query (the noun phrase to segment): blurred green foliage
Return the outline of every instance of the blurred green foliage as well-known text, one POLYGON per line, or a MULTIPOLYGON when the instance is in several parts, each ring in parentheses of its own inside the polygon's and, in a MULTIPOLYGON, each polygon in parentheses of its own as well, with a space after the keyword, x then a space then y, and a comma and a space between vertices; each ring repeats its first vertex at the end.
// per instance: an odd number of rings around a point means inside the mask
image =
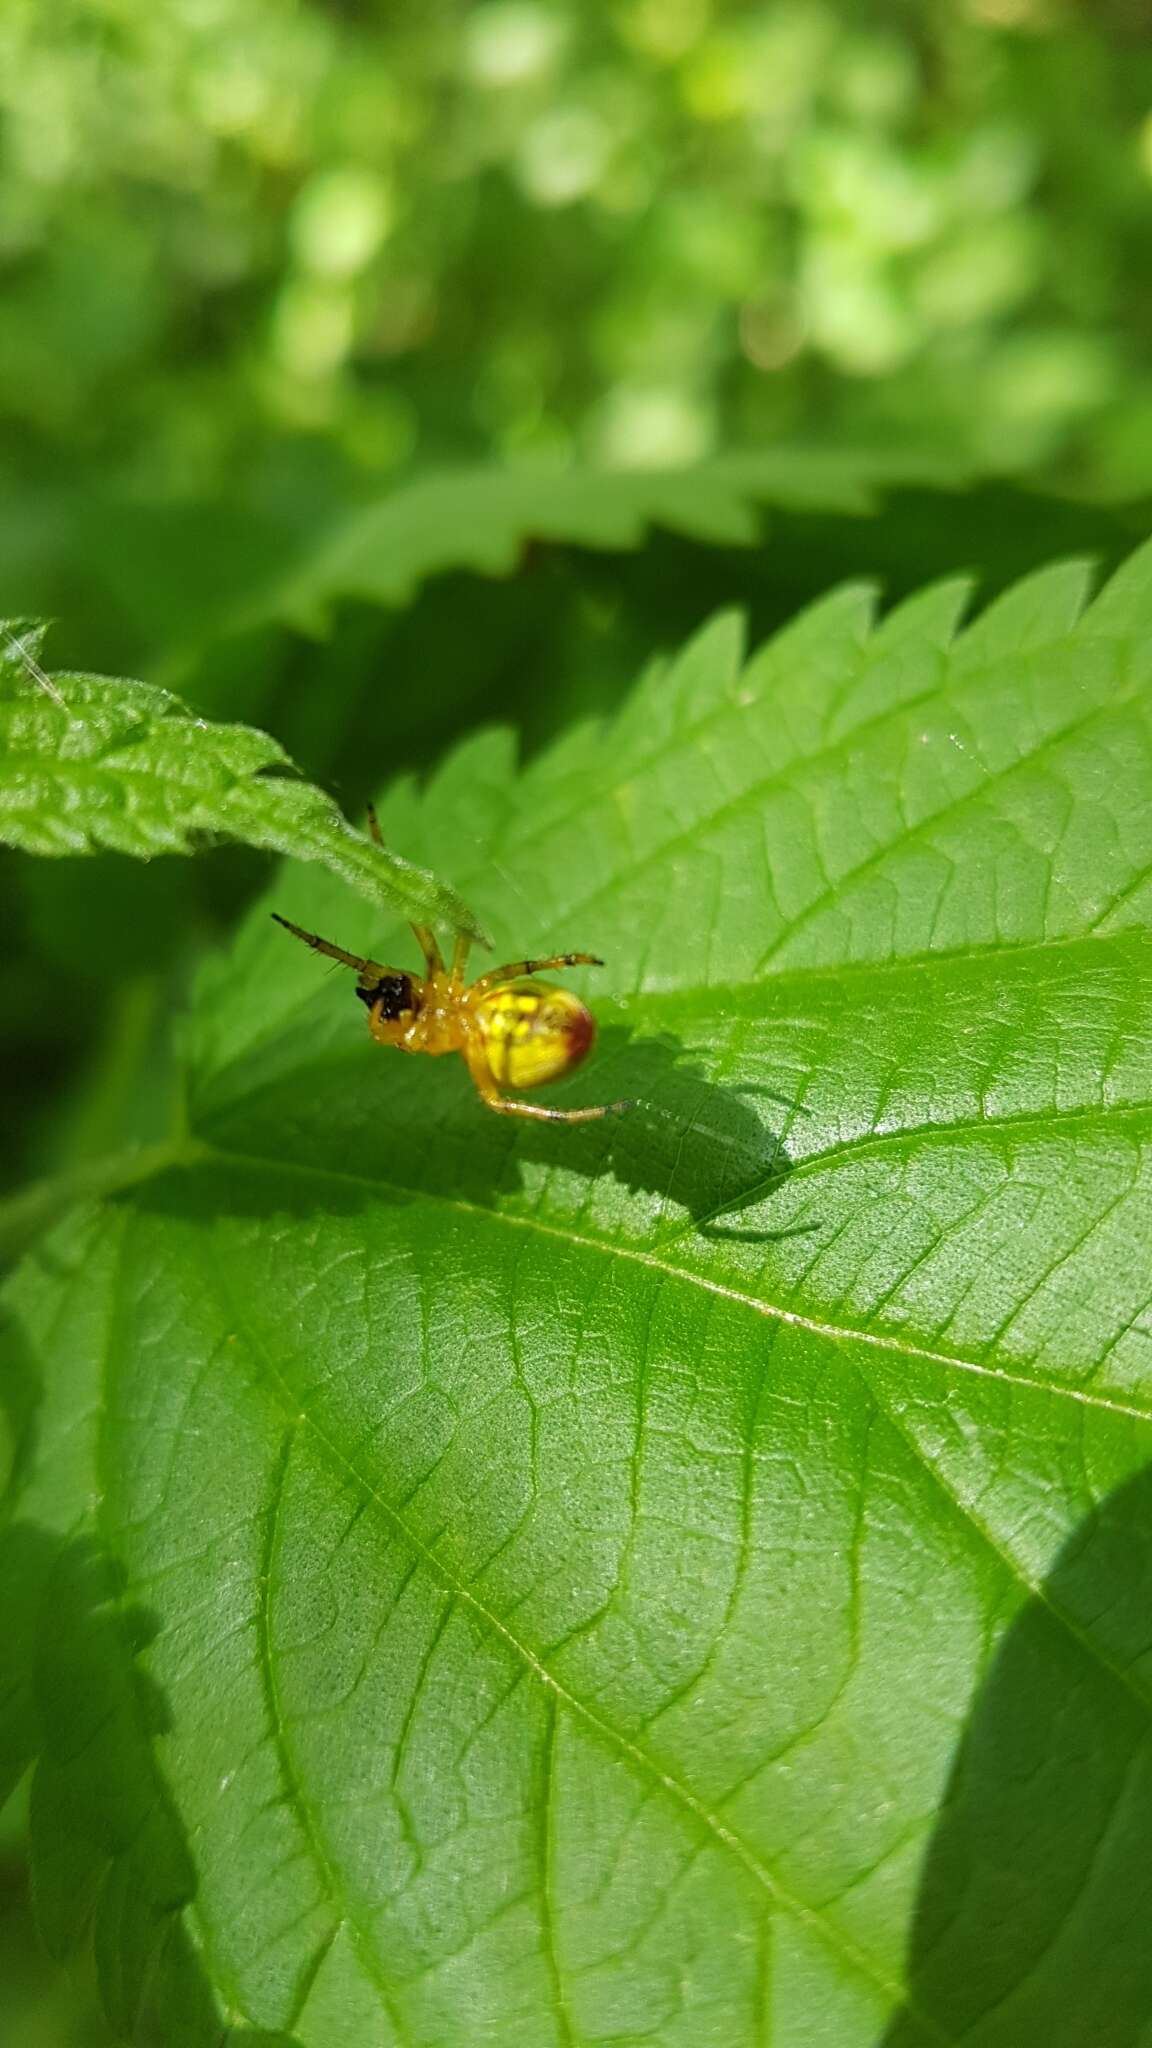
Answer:
POLYGON ((419 7, 268 0, 59 0, 8 0, 0 18, 5 319, 0 334, 0 411, 26 475, 93 469, 147 491, 300 490, 334 463, 371 478, 451 455, 673 463, 763 435, 929 441, 987 469, 1053 463, 1098 485, 1142 484, 1152 457, 1152 299, 1143 252, 1152 187, 1152 50, 1141 0, 872 0, 787 0, 764 6, 741 0, 427 0, 419 7))

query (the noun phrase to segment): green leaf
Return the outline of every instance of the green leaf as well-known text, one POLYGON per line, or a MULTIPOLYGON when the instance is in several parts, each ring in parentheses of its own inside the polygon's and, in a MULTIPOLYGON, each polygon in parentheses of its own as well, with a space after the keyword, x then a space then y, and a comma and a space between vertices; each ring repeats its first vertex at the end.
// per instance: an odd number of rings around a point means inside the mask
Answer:
MULTIPOLYGON (((271 582, 246 617, 279 617, 313 625, 341 597, 394 606, 408 603, 424 580, 450 569, 466 568, 492 576, 511 574, 534 541, 562 542, 605 550, 636 549, 656 526, 703 541, 750 547, 761 537, 765 507, 804 512, 833 510, 859 514, 875 510, 885 487, 940 481, 940 464, 903 453, 890 459, 872 450, 857 454, 781 448, 764 453, 731 454, 682 470, 536 472, 488 467, 417 479, 342 517, 288 574, 271 582)), ((960 481, 950 464, 947 481, 960 481)))
POLYGON ((50 676, 38 667, 39 634, 17 639, 12 628, 0 622, 0 842, 38 854, 65 855, 108 849, 146 859, 159 853, 188 853, 209 840, 228 840, 321 863, 371 901, 390 903, 412 920, 455 927, 483 937, 471 913, 453 889, 353 829, 325 793, 296 779, 285 751, 265 733, 243 725, 213 723, 194 716, 168 691, 141 682, 73 673, 50 676))
MULTIPOLYGON (((503 949, 602 949, 600 1054, 555 1100, 642 1099, 631 1117, 564 1130, 487 1117, 457 1062, 406 1062, 371 1045, 349 988, 257 914, 200 986, 191 1033, 191 1139, 173 1163, 58 1231, 11 1283, 10 1324, 38 1386, 37 1453, 17 1460, 20 1525, 58 1546, 95 1545, 116 1594, 122 1712, 135 1734, 92 1746, 93 1791, 58 1716, 10 1715, 46 1780, 48 1923, 67 1928, 116 1881, 124 1959, 167 1912, 227 2013, 317 2047, 418 2043, 424 2048, 695 2048, 920 2048, 1142 2041, 1147 2030, 1146 1845, 1151 1812, 1148 1468, 1152 1459, 1152 548, 1088 605, 1078 564, 1032 577, 960 631, 963 585, 933 587, 876 623, 867 591, 839 590, 746 661, 738 623, 723 617, 643 682, 612 726, 584 728, 518 774, 505 737, 477 738, 423 791, 395 788, 384 811, 395 842, 449 859, 485 904, 503 949), (133 1852, 162 1809, 168 1858, 133 1852)), ((403 935, 358 929, 329 879, 290 870, 275 905, 346 944, 405 960, 403 935)), ((44 1659, 76 1658, 73 1608, 44 1594, 44 1659)))
MULTIPOLYGON (((496 577, 514 572, 534 539, 613 552, 637 550, 657 527, 708 543, 756 548, 775 514, 842 513, 853 519, 879 511, 895 490, 948 485, 958 493, 968 479, 954 461, 917 453, 780 446, 719 457, 684 469, 631 471, 511 469, 492 463, 416 478, 349 507, 346 492, 310 489, 306 503, 159 497, 151 502, 70 483, 43 493, 30 517, 27 483, 11 504, 0 495, 0 531, 11 544, 0 564, 0 607, 25 603, 34 588, 40 610, 93 610, 100 620, 111 611, 120 643, 145 649, 167 679, 178 679, 198 650, 255 624, 298 622, 311 631, 343 597, 400 608, 433 577, 461 568, 496 577)), ((1043 525, 1036 503, 1021 499, 1022 517, 1043 525)), ((1108 516, 1096 508, 1091 528, 1098 537, 1108 516)), ((964 518, 959 494, 949 508, 956 519, 964 518)))

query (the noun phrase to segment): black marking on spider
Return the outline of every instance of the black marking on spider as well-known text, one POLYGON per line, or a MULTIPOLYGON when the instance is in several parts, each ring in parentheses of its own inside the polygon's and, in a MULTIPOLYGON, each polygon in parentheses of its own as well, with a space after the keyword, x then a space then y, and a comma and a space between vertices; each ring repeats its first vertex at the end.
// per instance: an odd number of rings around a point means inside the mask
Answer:
POLYGON ((402 974, 391 974, 382 977, 372 986, 357 986, 356 993, 369 1009, 379 1006, 378 1014, 384 1019, 391 1021, 399 1019, 403 1014, 415 1012, 416 1006, 411 978, 402 974))

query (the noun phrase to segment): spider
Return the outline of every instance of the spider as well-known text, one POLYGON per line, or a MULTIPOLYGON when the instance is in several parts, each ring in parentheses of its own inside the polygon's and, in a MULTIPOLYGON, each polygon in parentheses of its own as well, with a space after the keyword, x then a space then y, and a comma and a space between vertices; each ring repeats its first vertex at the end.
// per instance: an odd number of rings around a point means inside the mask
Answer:
MULTIPOLYGON (((561 967, 604 964, 597 956, 576 952, 506 963, 466 985, 463 974, 471 940, 464 933, 457 936, 451 970, 446 968, 432 929, 415 923, 411 926, 428 970, 424 978, 355 954, 273 912, 274 920, 315 951, 357 972, 356 994, 367 1008, 370 1033, 377 1043, 411 1053, 462 1053, 482 1102, 496 1113, 550 1122, 588 1122, 632 1108, 630 1100, 570 1109, 552 1108, 510 1098, 502 1090, 535 1088, 571 1072, 586 1056, 595 1039, 595 1021, 587 1007, 569 990, 532 979, 536 974, 561 967)), ((375 813, 368 813, 373 837, 381 844, 375 813)))

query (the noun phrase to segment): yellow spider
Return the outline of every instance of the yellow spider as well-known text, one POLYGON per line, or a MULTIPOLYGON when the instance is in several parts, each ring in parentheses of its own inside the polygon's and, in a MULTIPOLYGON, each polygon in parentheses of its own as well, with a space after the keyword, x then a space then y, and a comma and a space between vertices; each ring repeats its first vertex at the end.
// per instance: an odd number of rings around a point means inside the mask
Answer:
MULTIPOLYGON (((354 954, 272 912, 274 920, 315 951, 357 971, 357 996, 367 1006, 369 1029, 378 1044, 433 1056, 461 1052, 483 1103, 497 1113, 553 1122, 586 1122, 632 1108, 629 1100, 565 1110, 507 1098, 502 1088, 527 1089, 551 1082, 573 1070, 587 1055, 595 1038, 595 1020, 585 1005, 569 990, 530 978, 541 971, 584 964, 603 965, 595 955, 574 952, 504 964, 465 984, 464 969, 470 942, 464 933, 457 937, 451 970, 446 970, 436 938, 428 926, 411 926, 426 961, 425 978, 354 954)), ((379 837, 374 815, 369 817, 374 836, 379 837)))

